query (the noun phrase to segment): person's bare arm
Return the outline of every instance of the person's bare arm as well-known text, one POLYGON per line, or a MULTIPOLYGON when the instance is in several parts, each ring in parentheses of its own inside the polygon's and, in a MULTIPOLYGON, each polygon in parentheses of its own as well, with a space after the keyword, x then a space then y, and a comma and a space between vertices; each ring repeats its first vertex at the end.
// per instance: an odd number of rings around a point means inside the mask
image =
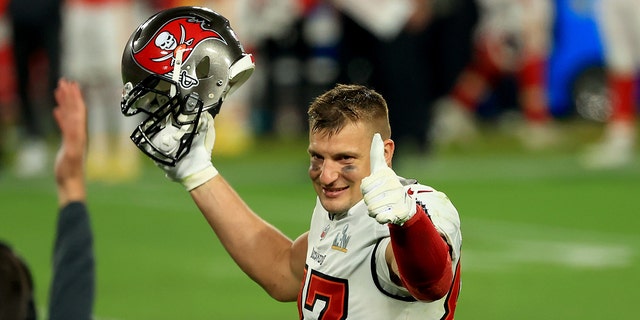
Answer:
POLYGON ((59 206, 62 207, 71 202, 76 201, 84 201, 86 197, 84 170, 84 158, 86 150, 87 141, 86 124, 86 107, 77 83, 61 79, 54 93, 55 98, 57 102, 57 106, 53 111, 54 117, 60 129, 62 141, 55 160, 54 171, 57 187, 59 202, 59 206))
POLYGON ((194 189, 190 193, 193 199, 223 245, 240 268, 255 281, 265 289, 270 296, 279 301, 296 301, 302 278, 307 244, 307 233, 293 241, 253 212, 221 176, 217 175, 202 185, 194 189))
POLYGON ((86 204, 86 197, 84 167, 84 158, 87 146, 86 119, 86 107, 77 83, 60 78, 54 94, 58 106, 52 111, 61 133, 61 142, 54 166, 54 172, 57 186, 59 211, 57 219, 52 260, 53 265, 48 308, 48 316, 49 320, 70 319, 88 319, 92 318, 96 282, 93 237, 89 213, 86 204))
MULTIPOLYGON (((210 113, 204 112, 198 120, 198 127, 188 152, 172 166, 160 163, 156 163, 165 173, 168 178, 183 185, 191 196, 225 248, 243 271, 266 290, 274 298, 281 301, 292 301, 296 299, 304 270, 304 260, 307 243, 304 235, 294 242, 252 211, 236 192, 219 173, 212 163, 212 151, 215 140, 214 119, 210 113)), ((164 138, 174 139, 174 131, 165 129, 156 134, 156 141, 164 141, 164 138)))

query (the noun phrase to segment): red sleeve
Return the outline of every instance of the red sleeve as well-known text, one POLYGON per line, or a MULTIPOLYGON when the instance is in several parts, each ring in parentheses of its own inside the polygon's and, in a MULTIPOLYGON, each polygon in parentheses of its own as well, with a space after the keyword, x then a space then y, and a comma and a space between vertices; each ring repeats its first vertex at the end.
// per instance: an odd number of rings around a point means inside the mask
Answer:
POLYGON ((424 301, 435 301, 445 296, 450 288, 453 277, 451 257, 449 253, 449 246, 439 233, 422 207, 418 206, 416 214, 402 226, 389 224, 391 243, 402 283, 416 299, 424 301))

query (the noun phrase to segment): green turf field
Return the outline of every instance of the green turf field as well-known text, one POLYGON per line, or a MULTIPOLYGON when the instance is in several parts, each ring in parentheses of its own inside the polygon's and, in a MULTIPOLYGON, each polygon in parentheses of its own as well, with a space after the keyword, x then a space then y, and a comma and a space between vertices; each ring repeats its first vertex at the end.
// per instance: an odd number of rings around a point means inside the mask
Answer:
MULTIPOLYGON (((455 148, 443 150, 427 158, 399 151, 395 163, 397 174, 414 177, 447 193, 460 212, 463 236, 462 270, 463 284, 455 319, 637 319, 635 303, 640 300, 640 162, 623 169, 589 172, 578 165, 576 155, 582 142, 595 135, 577 128, 568 135, 571 141, 562 150, 535 154, 523 151, 507 138, 490 135, 482 142, 465 150, 455 148)), ((139 182, 116 185, 94 182, 89 185, 89 207, 92 213, 98 263, 97 319, 297 319, 295 303, 282 304, 272 300, 238 268, 224 251, 188 196, 180 186, 168 182, 154 166, 147 165, 139 182)), ((292 238, 306 230, 315 196, 306 176, 307 160, 304 141, 289 142, 283 147, 261 141, 253 152, 237 158, 216 157, 217 167, 256 211, 292 238)), ((33 268, 37 289, 37 302, 41 309, 46 305, 56 205, 53 177, 22 181, 4 173, 0 178, 0 238, 10 241, 33 268)))

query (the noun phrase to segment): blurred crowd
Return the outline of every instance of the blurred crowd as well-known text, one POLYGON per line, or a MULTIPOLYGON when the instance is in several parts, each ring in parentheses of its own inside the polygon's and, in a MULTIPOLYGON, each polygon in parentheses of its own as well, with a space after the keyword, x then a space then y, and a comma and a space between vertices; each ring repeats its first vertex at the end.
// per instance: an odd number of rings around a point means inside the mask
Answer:
POLYGON ((87 168, 89 179, 118 181, 135 178, 139 170, 139 160, 128 137, 138 120, 120 116, 120 60, 125 41, 137 25, 159 9, 183 5, 203 5, 218 11, 230 20, 246 50, 255 56, 257 68, 252 80, 226 103, 216 121, 218 153, 239 154, 251 146, 254 136, 271 136, 284 139, 303 137, 307 129, 305 110, 312 98, 337 83, 355 83, 369 85, 385 96, 389 104, 393 137, 400 149, 428 155, 439 146, 472 144, 478 136, 483 106, 493 102, 501 110, 515 111, 519 115, 517 137, 528 150, 542 150, 557 147, 563 140, 562 123, 549 105, 549 58, 553 45, 557 9, 561 4, 576 11, 590 11, 598 28, 604 50, 602 65, 608 98, 599 103, 605 114, 602 138, 582 155, 583 165, 590 167, 618 167, 633 161, 637 134, 637 78, 640 56, 640 11, 633 0, 211 0, 0 0, 0 170, 13 170, 21 176, 37 175, 47 170, 50 159, 47 142, 56 132, 50 116, 56 79, 62 76, 79 81, 88 104, 90 141, 87 168), (510 99, 490 99, 499 95, 510 99))

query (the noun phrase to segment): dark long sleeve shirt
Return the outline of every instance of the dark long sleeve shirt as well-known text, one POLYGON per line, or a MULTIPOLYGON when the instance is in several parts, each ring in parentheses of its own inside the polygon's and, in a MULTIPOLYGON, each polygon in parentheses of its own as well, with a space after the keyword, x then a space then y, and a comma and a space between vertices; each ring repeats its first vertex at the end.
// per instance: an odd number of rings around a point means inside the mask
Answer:
POLYGON ((50 289, 49 308, 48 315, 50 320, 87 320, 92 318, 92 314, 95 292, 95 262, 93 246, 93 236, 87 206, 81 202, 71 202, 60 210, 58 219, 53 257, 53 277, 50 289))

